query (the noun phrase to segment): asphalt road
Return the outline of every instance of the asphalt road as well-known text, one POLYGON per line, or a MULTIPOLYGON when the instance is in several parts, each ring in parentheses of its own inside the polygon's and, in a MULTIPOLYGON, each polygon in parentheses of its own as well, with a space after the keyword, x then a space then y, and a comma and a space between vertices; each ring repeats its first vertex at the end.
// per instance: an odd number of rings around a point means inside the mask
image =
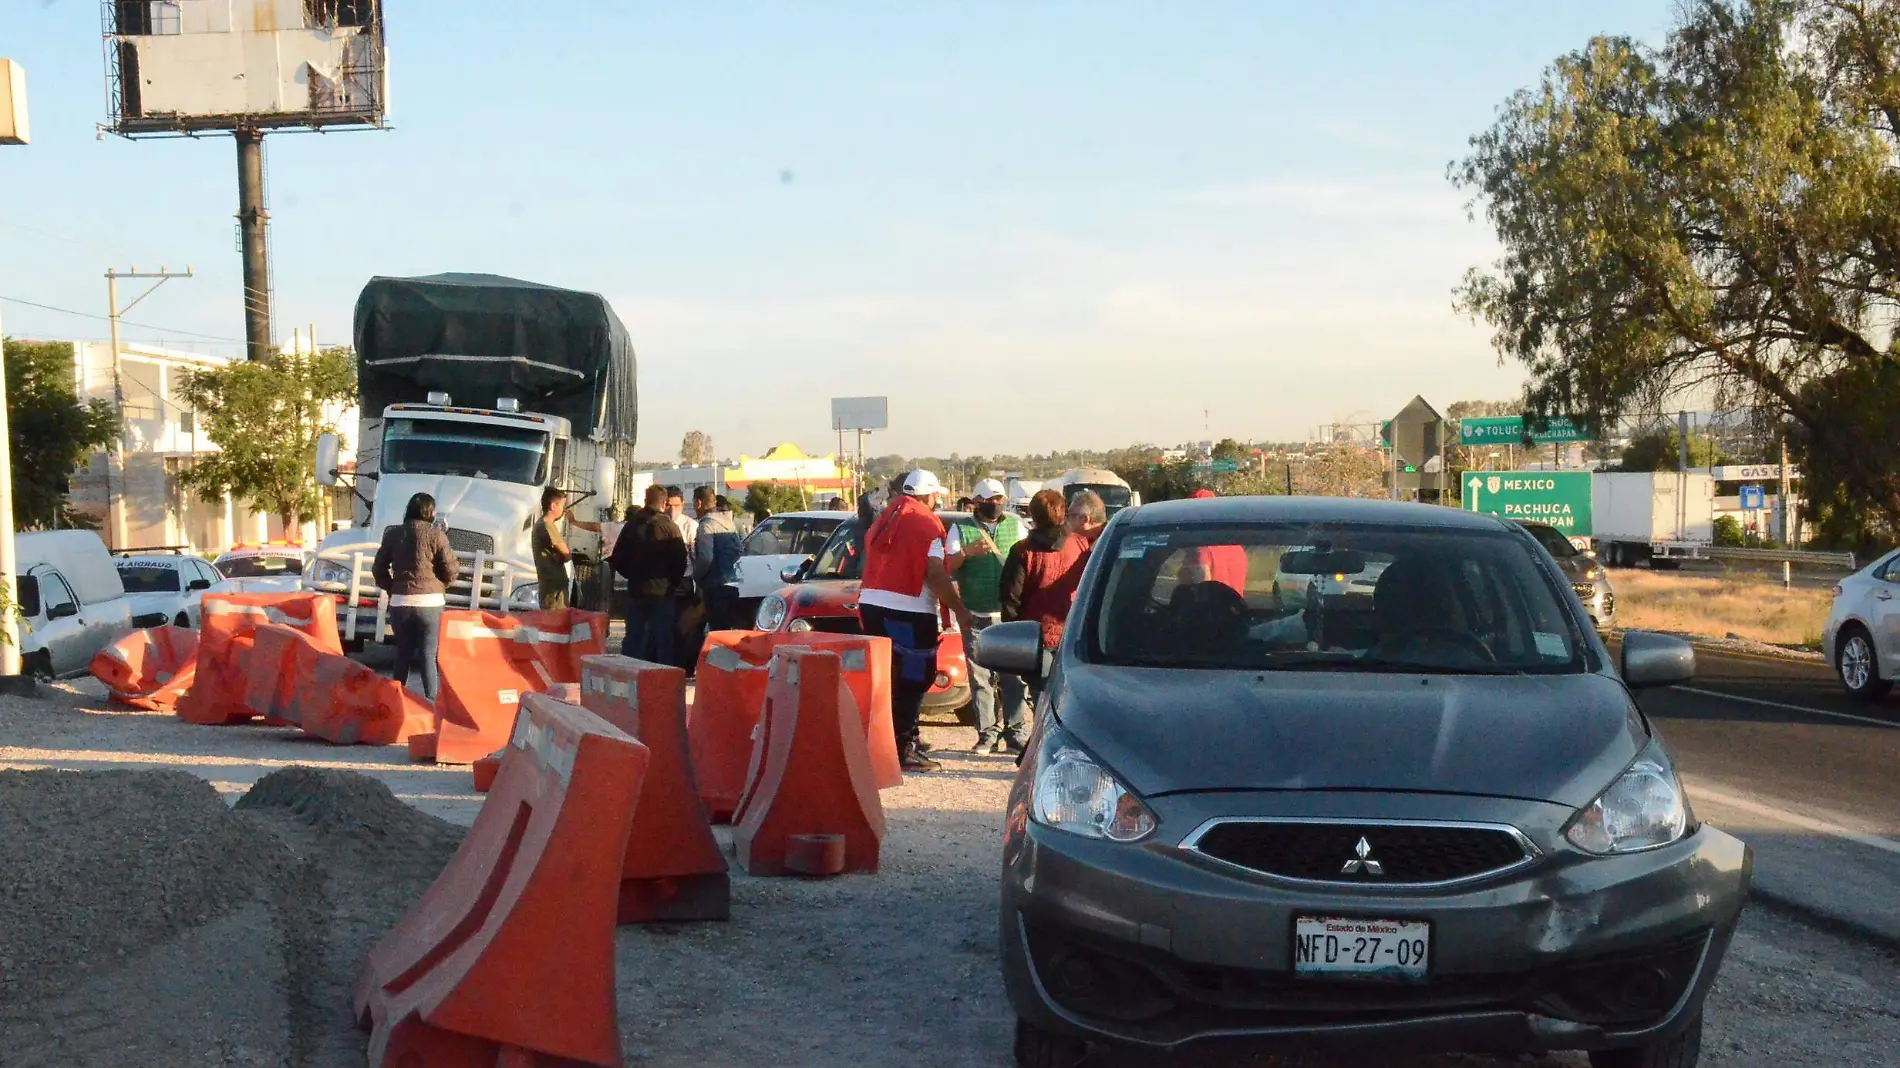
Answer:
POLYGON ((1642 694, 1638 703, 1654 718, 1685 780, 1697 816, 1747 839, 1756 850, 1756 888, 1761 897, 1842 929, 1900 945, 1900 909, 1893 904, 1900 889, 1900 698, 1869 705, 1845 696, 1827 665, 1732 653, 1704 647, 1698 650, 1698 678, 1689 686, 1642 694))

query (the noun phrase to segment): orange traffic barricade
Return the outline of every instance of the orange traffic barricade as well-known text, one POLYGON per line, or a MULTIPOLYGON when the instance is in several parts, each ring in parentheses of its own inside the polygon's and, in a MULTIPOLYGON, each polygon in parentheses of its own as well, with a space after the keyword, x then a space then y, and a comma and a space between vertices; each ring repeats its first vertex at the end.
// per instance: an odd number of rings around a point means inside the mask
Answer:
POLYGON ((435 731, 410 738, 410 752, 415 759, 467 765, 500 749, 507 742, 524 694, 547 692, 560 685, 580 682, 580 658, 603 651, 607 621, 605 614, 572 610, 525 612, 512 615, 452 609, 444 613, 438 653, 440 688, 435 701, 435 731))
POLYGON ((305 733, 335 744, 392 745, 435 730, 433 708, 394 680, 348 657, 322 649, 315 639, 290 627, 263 625, 254 631, 246 705, 262 717, 300 727, 305 733))
POLYGON ((835 653, 787 646, 774 655, 758 778, 733 833, 734 850, 742 867, 751 875, 826 875, 877 870, 885 821, 857 711, 835 653))
POLYGON ((637 741, 578 706, 528 694, 491 792, 459 849, 410 913, 371 950, 356 984, 353 1001, 357 1022, 370 1033, 367 1063, 373 1068, 416 1065, 438 1068, 623 1064, 615 1001, 615 932, 621 867, 649 754, 637 741))
POLYGON ((879 636, 822 633, 814 632, 771 634, 775 646, 793 645, 835 652, 839 655, 842 672, 856 704, 863 726, 875 784, 879 790, 898 788, 904 781, 899 760, 892 719, 890 665, 890 639, 879 636))
POLYGON ((112 699, 133 707, 155 711, 172 711, 191 684, 196 672, 198 633, 192 630, 165 625, 132 632, 102 649, 90 662, 90 673, 106 686, 112 699))
POLYGON ((292 627, 310 636, 323 650, 341 654, 341 644, 335 617, 335 603, 327 594, 206 594, 202 603, 202 629, 198 648, 196 674, 190 687, 177 704, 177 715, 191 723, 219 725, 247 722, 256 715, 246 703, 248 665, 244 662, 253 644, 252 632, 262 624, 271 623, 292 627))
POLYGON ((650 753, 622 874, 619 918, 621 924, 693 920, 725 920, 730 914, 729 873, 697 789, 687 746, 683 670, 617 655, 588 656, 582 663, 581 701, 585 708, 637 738, 650 753))
POLYGON ((730 822, 741 798, 765 694, 769 648, 747 640, 759 635, 750 631, 716 631, 708 634, 699 658, 695 676, 695 697, 688 719, 689 748, 702 801, 714 823, 730 822))

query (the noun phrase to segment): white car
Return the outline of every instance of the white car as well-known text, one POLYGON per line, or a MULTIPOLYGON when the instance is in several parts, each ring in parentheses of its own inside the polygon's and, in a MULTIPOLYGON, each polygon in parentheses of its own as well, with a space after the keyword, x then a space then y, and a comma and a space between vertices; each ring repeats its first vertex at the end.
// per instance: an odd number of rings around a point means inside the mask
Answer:
POLYGON ((281 543, 267 543, 252 545, 237 545, 216 559, 213 566, 231 584, 229 592, 250 593, 294 593, 302 591, 302 575, 315 554, 301 546, 281 543))
POLYGON ((737 590, 743 618, 749 618, 762 599, 778 591, 785 584, 781 574, 788 568, 800 566, 817 555, 840 524, 856 515, 851 511, 799 511, 774 515, 757 524, 744 541, 743 554, 738 563, 737 590))
POLYGON ((16 587, 19 604, 18 633, 23 672, 41 677, 63 677, 84 672, 93 655, 131 630, 131 610, 121 579, 103 542, 91 531, 61 530, 20 534, 16 538, 16 587))
POLYGON ((202 598, 206 592, 233 592, 227 580, 210 565, 197 557, 181 554, 143 553, 115 555, 114 562, 131 606, 132 626, 137 629, 168 625, 196 629, 200 626, 202 598))
POLYGON ((1823 650, 1845 688, 1853 695, 1871 701, 1887 696, 1900 676, 1900 551, 1884 556, 1846 578, 1835 587, 1832 608, 1822 634, 1823 650))

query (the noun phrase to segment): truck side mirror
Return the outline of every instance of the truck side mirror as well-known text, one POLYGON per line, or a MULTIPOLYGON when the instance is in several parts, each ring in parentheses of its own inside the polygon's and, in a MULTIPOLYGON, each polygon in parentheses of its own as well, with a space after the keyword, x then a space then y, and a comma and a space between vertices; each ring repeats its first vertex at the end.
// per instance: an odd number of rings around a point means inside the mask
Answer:
POLYGON ((617 463, 613 456, 604 454, 596 457, 594 465, 593 480, 593 488, 604 516, 604 510, 611 508, 617 499, 615 491, 617 480, 617 463))
POLYGON ((316 466, 315 476, 318 484, 328 488, 338 484, 338 467, 340 448, 340 442, 335 434, 327 432, 319 435, 316 446, 316 466))

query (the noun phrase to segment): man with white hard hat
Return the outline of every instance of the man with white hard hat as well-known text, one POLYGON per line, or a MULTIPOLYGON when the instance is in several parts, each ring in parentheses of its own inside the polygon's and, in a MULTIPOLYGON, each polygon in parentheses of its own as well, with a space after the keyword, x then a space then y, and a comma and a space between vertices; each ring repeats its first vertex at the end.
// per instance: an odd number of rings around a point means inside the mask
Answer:
MULTIPOLYGON (((1020 518, 1005 511, 1006 488, 999 480, 983 479, 973 490, 974 507, 970 518, 950 526, 946 540, 946 570, 955 577, 960 596, 972 615, 972 626, 965 631, 966 652, 975 633, 1001 621, 1000 581, 1003 563, 1012 547, 1027 533, 1020 518)), ((974 751, 978 755, 1023 750, 1029 731, 1025 681, 1019 676, 983 668, 972 659, 968 663, 978 735, 974 751)))
POLYGON ((901 765, 908 772, 934 771, 942 767, 917 749, 917 725, 922 701, 937 676, 936 655, 940 634, 939 605, 947 606, 966 635, 973 628, 971 619, 946 568, 945 528, 934 512, 945 491, 932 472, 920 469, 910 472, 903 480, 901 491, 877 516, 864 537, 865 562, 859 597, 859 612, 864 633, 891 640, 892 719, 901 765))

